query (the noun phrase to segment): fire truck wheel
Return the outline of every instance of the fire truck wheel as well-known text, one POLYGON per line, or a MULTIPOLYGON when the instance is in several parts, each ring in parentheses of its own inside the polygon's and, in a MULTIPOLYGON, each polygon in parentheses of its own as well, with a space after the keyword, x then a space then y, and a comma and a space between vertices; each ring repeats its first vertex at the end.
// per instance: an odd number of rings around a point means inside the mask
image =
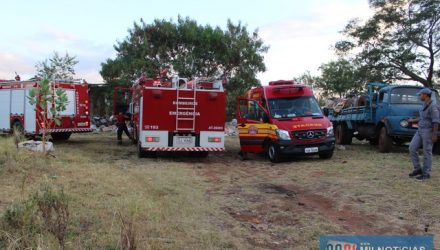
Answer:
POLYGON ((157 157, 157 153, 154 151, 144 151, 138 143, 138 157, 141 158, 155 158, 157 157))
POLYGON ((271 162, 276 163, 280 162, 281 160, 281 156, 278 147, 273 143, 271 143, 268 148, 268 155, 271 162))
POLYGON ((381 128, 379 136, 379 152, 383 153, 387 153, 390 152, 393 144, 393 139, 389 136, 388 136, 386 127, 385 126, 381 128))
POLYGON ((24 129, 21 123, 22 122, 16 121, 15 121, 12 127, 14 134, 20 135, 24 133, 24 129))
POLYGON ((208 151, 200 151, 202 152, 198 152, 197 156, 201 158, 205 158, 208 157, 209 153, 208 151))
POLYGON ((54 141, 64 141, 69 139, 71 135, 71 133, 69 132, 62 132, 60 133, 51 133, 51 136, 54 141))

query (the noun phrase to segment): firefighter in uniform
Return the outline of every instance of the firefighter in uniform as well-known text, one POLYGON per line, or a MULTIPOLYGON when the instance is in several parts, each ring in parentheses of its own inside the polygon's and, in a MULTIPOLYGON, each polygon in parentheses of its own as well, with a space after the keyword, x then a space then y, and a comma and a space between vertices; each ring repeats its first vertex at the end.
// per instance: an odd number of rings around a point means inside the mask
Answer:
POLYGON ((129 139, 132 139, 130 135, 126 124, 126 120, 127 120, 130 118, 121 112, 119 112, 119 113, 116 117, 117 132, 117 136, 118 144, 122 144, 122 133, 125 132, 125 133, 129 139))
POLYGON ((416 119, 409 119, 408 123, 418 123, 418 129, 413 138, 410 144, 409 149, 411 159, 414 169, 409 175, 411 177, 416 177, 416 179, 422 181, 430 178, 430 174, 432 163, 432 155, 433 145, 437 140, 438 125, 440 121, 439 116, 439 106, 431 101, 431 96, 433 93, 430 88, 421 89, 418 94, 424 103, 423 107, 419 112, 420 116, 416 119), (423 168, 421 167, 418 152, 419 148, 423 146, 424 155, 423 168))

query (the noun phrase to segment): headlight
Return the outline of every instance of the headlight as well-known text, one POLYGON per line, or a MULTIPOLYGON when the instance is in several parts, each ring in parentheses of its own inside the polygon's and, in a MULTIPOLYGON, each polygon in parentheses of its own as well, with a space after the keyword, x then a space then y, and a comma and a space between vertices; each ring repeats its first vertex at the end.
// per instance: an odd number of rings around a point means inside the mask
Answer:
POLYGON ((409 126, 409 124, 407 120, 401 120, 400 122, 400 126, 405 128, 409 126))
POLYGON ((288 131, 280 129, 277 129, 276 131, 277 135, 280 140, 291 140, 291 138, 288 131))
POLYGON ((327 136, 334 136, 334 133, 333 126, 331 126, 327 128, 327 136))

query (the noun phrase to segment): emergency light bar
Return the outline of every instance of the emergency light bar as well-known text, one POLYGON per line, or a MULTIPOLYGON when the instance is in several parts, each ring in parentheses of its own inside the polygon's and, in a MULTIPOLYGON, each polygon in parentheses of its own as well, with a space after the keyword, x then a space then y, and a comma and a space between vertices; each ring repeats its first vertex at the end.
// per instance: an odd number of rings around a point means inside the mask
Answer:
POLYGON ((277 81, 271 81, 269 82, 269 86, 283 85, 294 84, 295 84, 295 81, 291 80, 279 80, 277 81))
POLYGON ((292 93, 303 91, 304 86, 284 86, 282 87, 278 87, 273 89, 272 92, 275 93, 280 93, 281 91, 285 92, 292 93))

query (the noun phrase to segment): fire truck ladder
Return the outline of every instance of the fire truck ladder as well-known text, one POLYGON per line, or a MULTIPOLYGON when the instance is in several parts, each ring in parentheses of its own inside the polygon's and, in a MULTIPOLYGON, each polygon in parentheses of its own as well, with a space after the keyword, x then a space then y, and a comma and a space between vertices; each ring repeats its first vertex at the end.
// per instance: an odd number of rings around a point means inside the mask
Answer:
POLYGON ((177 92, 176 113, 176 131, 184 131, 193 132, 195 131, 196 111, 196 95, 197 91, 195 86, 193 86, 192 91, 192 97, 188 97, 183 95, 181 90, 177 86, 177 92), (186 115, 182 115, 183 112, 189 112, 190 116, 186 115), (187 126, 189 122, 191 125, 187 126), (192 104, 186 104, 190 102, 192 104))

